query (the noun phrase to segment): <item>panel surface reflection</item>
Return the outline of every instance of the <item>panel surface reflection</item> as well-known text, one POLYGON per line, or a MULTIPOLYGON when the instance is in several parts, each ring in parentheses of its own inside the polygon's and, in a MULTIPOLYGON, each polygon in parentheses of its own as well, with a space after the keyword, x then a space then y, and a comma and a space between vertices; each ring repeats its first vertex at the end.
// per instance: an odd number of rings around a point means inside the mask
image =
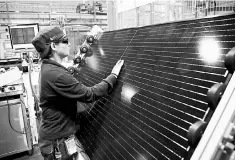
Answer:
POLYGON ((91 86, 98 83, 110 73, 114 65, 121 57, 125 60, 125 64, 118 79, 118 83, 114 87, 113 92, 94 103, 92 109, 84 113, 83 125, 78 135, 85 147, 92 160, 104 160, 108 159, 115 160, 154 160, 179 160, 186 157, 189 153, 189 148, 186 136, 189 126, 199 120, 204 118, 208 109, 206 95, 209 88, 216 83, 225 81, 225 77, 226 69, 224 65, 224 56, 235 44, 235 21, 233 14, 224 16, 170 23, 137 28, 133 28, 103 33, 98 46, 94 47, 94 55, 87 60, 92 62, 81 70, 81 79, 85 85, 91 86))

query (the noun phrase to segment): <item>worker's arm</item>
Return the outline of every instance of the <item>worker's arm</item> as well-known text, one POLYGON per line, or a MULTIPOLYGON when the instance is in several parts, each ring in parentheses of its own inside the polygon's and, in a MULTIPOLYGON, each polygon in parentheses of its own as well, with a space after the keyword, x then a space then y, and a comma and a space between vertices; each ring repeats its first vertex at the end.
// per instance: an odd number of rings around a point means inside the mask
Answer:
POLYGON ((123 65, 124 61, 122 60, 123 61, 118 61, 116 65, 114 67, 110 75, 105 79, 104 79, 99 83, 91 87, 88 87, 83 84, 74 77, 68 73, 63 74, 59 76, 55 82, 55 91, 60 95, 67 98, 75 99, 82 102, 92 102, 96 100, 100 97, 107 94, 108 92, 112 90, 113 86, 115 83, 118 75, 119 75, 121 68, 123 65))

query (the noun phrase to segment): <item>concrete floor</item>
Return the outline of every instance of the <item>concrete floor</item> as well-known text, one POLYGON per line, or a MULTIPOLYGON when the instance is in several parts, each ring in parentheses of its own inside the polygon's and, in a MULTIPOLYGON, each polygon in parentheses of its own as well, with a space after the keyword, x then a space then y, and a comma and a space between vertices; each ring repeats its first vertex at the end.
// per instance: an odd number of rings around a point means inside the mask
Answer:
POLYGON ((42 157, 38 147, 36 146, 35 145, 33 155, 29 156, 28 152, 24 152, 16 154, 2 158, 1 160, 44 160, 43 157, 42 157))

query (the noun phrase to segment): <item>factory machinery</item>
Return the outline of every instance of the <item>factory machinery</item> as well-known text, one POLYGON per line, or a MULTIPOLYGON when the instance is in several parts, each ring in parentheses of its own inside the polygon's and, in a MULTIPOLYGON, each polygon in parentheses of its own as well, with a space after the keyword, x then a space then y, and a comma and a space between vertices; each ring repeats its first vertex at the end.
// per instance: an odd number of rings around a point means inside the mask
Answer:
POLYGON ((34 145, 37 144, 38 137, 37 132, 36 117, 35 113, 37 109, 32 96, 31 91, 29 80, 28 72, 34 69, 28 66, 29 62, 36 62, 39 60, 28 53, 34 53, 32 46, 30 50, 28 48, 30 45, 30 40, 36 33, 38 27, 35 23, 34 25, 14 26, 9 27, 10 34, 11 38, 12 54, 17 56, 10 58, 6 58, 0 59, 0 123, 0 158, 1 158, 22 152, 27 152, 32 155, 34 147, 34 145), (27 33, 27 36, 19 37, 24 34, 21 33, 27 33))
POLYGON ((33 151, 33 143, 31 129, 30 121, 29 106, 27 106, 27 102, 25 101, 26 95, 25 85, 24 84, 22 74, 22 59, 12 59, 6 60, 0 60, 1 71, 0 76, 0 132, 0 158, 8 156, 14 154, 27 151, 31 155, 33 151))

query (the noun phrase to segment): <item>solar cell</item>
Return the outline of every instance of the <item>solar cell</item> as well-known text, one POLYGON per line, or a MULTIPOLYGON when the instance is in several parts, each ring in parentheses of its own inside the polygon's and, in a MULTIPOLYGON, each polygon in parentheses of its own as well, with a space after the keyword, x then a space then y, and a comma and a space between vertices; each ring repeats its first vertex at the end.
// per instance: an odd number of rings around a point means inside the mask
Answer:
POLYGON ((88 104, 94 106, 88 113, 86 110, 86 117, 83 121, 83 126, 78 134, 79 138, 84 145, 86 150, 92 159, 100 160, 111 159, 141 160, 162 159, 177 160, 187 156, 189 148, 186 135, 189 127, 198 120, 202 120, 208 114, 208 108, 206 96, 208 89, 216 83, 224 82, 226 78, 226 69, 224 65, 224 56, 235 44, 235 14, 228 15, 154 25, 143 27, 104 32, 99 42, 99 45, 94 47, 94 55, 88 58, 88 64, 81 69, 81 81, 86 85, 91 86, 97 84, 110 73, 113 66, 121 57, 126 61, 112 93, 102 98, 93 104, 88 104))

